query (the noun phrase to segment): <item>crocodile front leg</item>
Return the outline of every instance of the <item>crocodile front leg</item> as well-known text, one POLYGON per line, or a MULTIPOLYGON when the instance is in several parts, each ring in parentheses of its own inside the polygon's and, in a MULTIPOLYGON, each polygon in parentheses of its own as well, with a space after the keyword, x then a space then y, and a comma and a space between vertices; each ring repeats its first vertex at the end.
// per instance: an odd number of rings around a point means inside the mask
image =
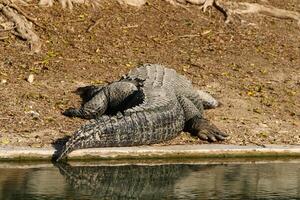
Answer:
POLYGON ((80 87, 74 92, 81 97, 82 101, 82 105, 91 100, 96 94, 102 90, 105 86, 98 86, 94 85, 90 85, 88 86, 80 87))
POLYGON ((98 117, 102 115, 106 112, 108 108, 113 110, 119 107, 122 102, 131 95, 138 91, 138 89, 134 83, 130 82, 121 81, 119 82, 115 82, 101 88, 97 88, 93 86, 88 86, 83 88, 79 88, 77 91, 83 100, 83 104, 79 109, 75 108, 70 108, 63 112, 63 115, 70 117, 78 117, 86 119, 93 119, 98 117))
POLYGON ((106 111, 108 104, 108 100, 106 92, 107 89, 104 88, 101 90, 96 94, 91 99, 86 102, 84 102, 87 97, 82 97, 83 101, 83 103, 81 107, 77 109, 78 108, 69 108, 62 113, 64 115, 70 117, 77 117, 87 119, 92 119, 96 117, 98 115, 102 115, 106 111))

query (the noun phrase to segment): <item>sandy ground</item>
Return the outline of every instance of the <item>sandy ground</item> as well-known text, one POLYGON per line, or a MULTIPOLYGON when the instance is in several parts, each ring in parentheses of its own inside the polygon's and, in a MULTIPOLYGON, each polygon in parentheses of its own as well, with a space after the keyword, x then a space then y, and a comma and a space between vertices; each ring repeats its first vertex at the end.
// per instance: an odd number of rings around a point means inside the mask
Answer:
MULTIPOLYGON (((224 24, 224 16, 215 9, 210 13, 202 13, 198 8, 190 8, 189 11, 158 0, 139 9, 122 6, 115 3, 104 3, 100 10, 85 6, 76 6, 72 12, 63 9, 57 4, 51 8, 27 7, 27 12, 38 19, 39 24, 46 28, 35 27, 43 42, 42 52, 38 54, 31 54, 28 48, 28 42, 20 40, 8 32, 0 32, 0 37, 9 37, 0 41, 0 146, 27 146, 38 147, 49 146, 58 139, 70 134, 83 124, 84 120, 66 118, 60 114, 66 108, 80 105, 79 97, 72 93, 77 87, 90 84, 104 84, 117 79, 140 63, 160 63, 175 69, 192 80, 195 86, 209 92, 222 103, 221 107, 206 112, 206 116, 220 128, 230 135, 230 139, 221 143, 242 145, 253 144, 259 145, 268 144, 300 144, 300 29, 294 21, 260 16, 246 16, 244 23, 224 24), (26 80, 30 74, 35 76, 32 84, 26 80), (95 22, 99 22, 91 31, 87 31, 95 22)), ((274 0, 274 6, 300 12, 300 4, 295 0, 284 1, 274 0)), ((176 144, 205 143, 186 134, 183 134, 169 143, 176 144)))

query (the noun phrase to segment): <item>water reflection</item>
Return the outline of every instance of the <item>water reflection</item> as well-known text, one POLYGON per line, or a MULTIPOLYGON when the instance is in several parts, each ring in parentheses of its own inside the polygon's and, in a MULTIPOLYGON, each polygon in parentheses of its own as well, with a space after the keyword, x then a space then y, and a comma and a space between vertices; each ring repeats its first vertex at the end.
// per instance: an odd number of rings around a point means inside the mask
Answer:
POLYGON ((44 199, 51 200, 65 199, 66 196, 68 196, 67 191, 68 186, 64 179, 60 174, 57 169, 51 167, 47 167, 37 168, 25 165, 20 165, 22 166, 16 165, 18 166, 12 166, 1 168, 0 166, 0 200, 38 200, 44 199))
POLYGON ((299 163, 280 163, 258 164, 238 164, 216 165, 199 164, 195 165, 187 164, 136 165, 116 165, 88 164, 88 167, 78 163, 72 165, 64 164, 57 165, 54 167, 49 164, 45 166, 16 166, 4 167, 0 162, 0 200, 23 199, 93 199, 300 199, 300 167, 299 163))
POLYGON ((83 167, 79 166, 72 167, 66 164, 57 165, 61 173, 66 179, 69 184, 77 191, 79 191, 81 195, 86 195, 90 196, 94 199, 165 199, 168 197, 173 196, 174 187, 176 183, 180 178, 189 176, 188 175, 193 171, 207 170, 213 166, 207 165, 173 165, 175 164, 167 165, 135 165, 113 166, 87 166, 83 167))

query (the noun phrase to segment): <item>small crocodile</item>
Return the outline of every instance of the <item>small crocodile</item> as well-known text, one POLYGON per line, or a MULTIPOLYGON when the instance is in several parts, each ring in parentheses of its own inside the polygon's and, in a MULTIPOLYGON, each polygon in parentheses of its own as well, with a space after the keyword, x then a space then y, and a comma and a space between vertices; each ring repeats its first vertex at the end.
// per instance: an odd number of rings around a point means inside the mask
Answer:
POLYGON ((192 83, 174 70, 158 64, 144 64, 132 70, 118 81, 112 83, 105 86, 89 86, 81 88, 77 90, 83 101, 82 105, 79 109, 73 108, 67 109, 63 114, 70 117, 77 117, 90 119, 88 123, 84 125, 78 130, 70 138, 59 153, 57 160, 58 161, 66 157, 68 153, 77 149, 101 147, 113 147, 145 145, 159 143, 172 139, 179 135, 183 131, 188 132, 199 137, 200 139, 212 142, 223 140, 228 136, 203 117, 203 110, 218 107, 218 102, 210 95, 200 90, 193 88, 192 83))

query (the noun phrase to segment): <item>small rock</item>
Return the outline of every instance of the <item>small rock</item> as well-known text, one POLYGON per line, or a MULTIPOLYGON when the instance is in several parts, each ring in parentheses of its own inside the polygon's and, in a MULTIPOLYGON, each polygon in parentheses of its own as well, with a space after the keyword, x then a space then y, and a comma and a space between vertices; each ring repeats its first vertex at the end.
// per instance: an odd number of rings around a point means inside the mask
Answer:
POLYGON ((67 27, 67 31, 71 33, 75 33, 75 31, 74 27, 70 26, 72 27, 67 27))
POLYGON ((6 79, 2 79, 0 83, 3 84, 7 83, 7 80, 6 79))
POLYGON ((269 128, 267 124, 263 123, 259 123, 258 125, 263 128, 269 128))
POLYGON ((33 119, 38 119, 40 115, 38 112, 32 110, 25 113, 29 114, 33 119))
POLYGON ((278 134, 286 134, 290 132, 287 130, 280 130, 279 129, 278 134))
POLYGON ((30 84, 33 83, 34 79, 34 75, 32 74, 30 74, 27 79, 27 80, 30 84))

